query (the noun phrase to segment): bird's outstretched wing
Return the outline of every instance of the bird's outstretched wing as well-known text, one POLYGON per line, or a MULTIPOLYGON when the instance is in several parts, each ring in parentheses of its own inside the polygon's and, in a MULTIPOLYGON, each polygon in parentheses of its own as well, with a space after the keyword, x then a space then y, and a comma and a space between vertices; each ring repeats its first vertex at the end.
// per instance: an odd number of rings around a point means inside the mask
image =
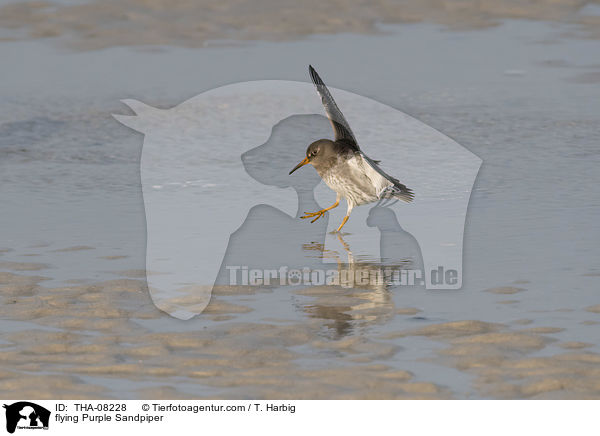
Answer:
POLYGON ((333 127, 336 141, 342 139, 358 151, 359 147, 350 127, 325 84, 316 71, 310 64, 309 66, 309 72, 312 80, 320 96, 327 115, 333 127))

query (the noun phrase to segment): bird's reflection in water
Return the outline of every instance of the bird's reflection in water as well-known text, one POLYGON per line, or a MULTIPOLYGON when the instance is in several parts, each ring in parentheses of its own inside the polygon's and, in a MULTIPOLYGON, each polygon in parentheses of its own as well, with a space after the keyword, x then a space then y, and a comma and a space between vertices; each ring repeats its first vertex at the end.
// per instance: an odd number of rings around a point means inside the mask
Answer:
POLYGON ((331 283, 325 285, 309 287, 296 292, 311 299, 298 306, 310 317, 323 320, 327 331, 327 335, 337 339, 351 334, 357 329, 361 329, 373 324, 382 324, 391 317, 395 307, 389 290, 391 277, 387 277, 381 263, 377 262, 359 261, 355 259, 349 246, 340 234, 337 234, 339 241, 342 248, 338 251, 324 249, 323 244, 305 244, 304 249, 308 251, 312 251, 326 259, 334 259, 336 263, 328 263, 330 269, 337 269, 336 279, 331 283))
POLYGON ((313 286, 301 290, 296 293, 311 299, 297 306, 310 317, 323 320, 328 336, 337 339, 353 334, 357 331, 376 324, 383 324, 393 317, 395 307, 391 292, 394 281, 401 270, 420 268, 421 260, 418 245, 412 236, 402 230, 397 221, 395 213, 384 205, 379 204, 371 209, 367 222, 367 226, 379 228, 381 235, 381 258, 376 261, 357 260, 353 254, 351 248, 340 233, 336 234, 339 244, 340 250, 327 250, 322 243, 303 244, 305 252, 313 252, 315 257, 336 260, 328 265, 332 268, 337 267, 337 281, 323 286, 313 286))

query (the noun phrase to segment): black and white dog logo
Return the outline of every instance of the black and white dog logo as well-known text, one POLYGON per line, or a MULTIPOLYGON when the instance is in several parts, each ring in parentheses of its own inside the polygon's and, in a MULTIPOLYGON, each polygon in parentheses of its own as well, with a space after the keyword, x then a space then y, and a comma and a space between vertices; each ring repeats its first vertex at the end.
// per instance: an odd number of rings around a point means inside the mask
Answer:
POLYGON ((48 429, 50 415, 50 411, 43 407, 31 402, 21 401, 8 405, 2 405, 6 410, 6 430, 10 433, 14 433, 17 428, 22 429, 48 429))

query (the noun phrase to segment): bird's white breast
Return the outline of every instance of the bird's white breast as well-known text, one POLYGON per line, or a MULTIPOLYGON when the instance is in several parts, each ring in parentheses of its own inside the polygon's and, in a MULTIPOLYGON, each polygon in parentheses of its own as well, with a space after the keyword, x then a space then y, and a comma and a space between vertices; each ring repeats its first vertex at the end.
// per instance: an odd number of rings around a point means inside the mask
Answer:
POLYGON ((338 163, 322 175, 324 182, 333 190, 347 199, 347 201, 353 205, 359 205, 369 203, 378 200, 382 190, 391 185, 391 183, 370 166, 360 155, 355 155, 350 158, 339 158, 338 163))

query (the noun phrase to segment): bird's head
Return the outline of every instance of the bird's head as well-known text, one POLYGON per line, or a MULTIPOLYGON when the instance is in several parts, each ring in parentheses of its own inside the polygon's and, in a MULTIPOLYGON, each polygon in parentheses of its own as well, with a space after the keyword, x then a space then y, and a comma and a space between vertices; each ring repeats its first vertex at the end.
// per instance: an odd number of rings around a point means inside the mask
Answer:
POLYGON ((311 164, 317 166, 331 156, 334 155, 333 141, 326 139, 320 139, 310 144, 307 149, 305 159, 293 168, 289 173, 290 175, 298 169, 303 166, 307 164, 311 164))

